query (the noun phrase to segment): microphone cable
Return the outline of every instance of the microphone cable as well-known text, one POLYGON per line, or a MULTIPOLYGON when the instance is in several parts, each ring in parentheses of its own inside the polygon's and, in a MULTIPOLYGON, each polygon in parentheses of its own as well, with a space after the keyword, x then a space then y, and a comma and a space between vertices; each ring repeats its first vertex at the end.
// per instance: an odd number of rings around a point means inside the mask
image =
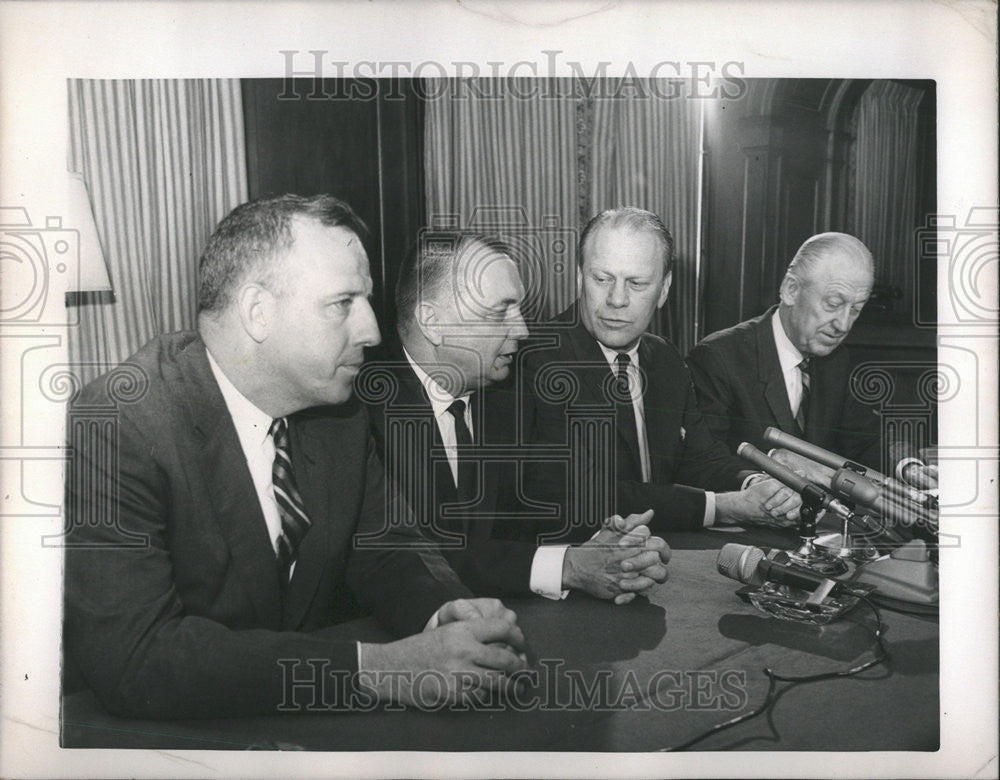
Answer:
POLYGON ((873 658, 859 665, 846 669, 801 676, 790 676, 781 674, 768 667, 763 668, 768 678, 768 688, 763 703, 756 709, 715 725, 678 745, 659 749, 657 752, 677 752, 686 750, 711 735, 750 720, 772 709, 776 699, 775 690, 777 682, 785 682, 792 683, 781 692, 791 689, 798 684, 837 678, 850 677, 891 659, 891 655, 883 640, 883 625, 879 609, 866 596, 858 596, 871 610, 875 618, 874 642, 872 646, 873 658))

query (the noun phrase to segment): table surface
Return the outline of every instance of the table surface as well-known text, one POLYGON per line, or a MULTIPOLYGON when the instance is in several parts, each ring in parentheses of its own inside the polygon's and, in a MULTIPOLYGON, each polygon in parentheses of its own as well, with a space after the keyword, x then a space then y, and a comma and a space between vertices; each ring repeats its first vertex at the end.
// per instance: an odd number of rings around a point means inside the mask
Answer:
MULTIPOLYGON (((63 698, 62 746, 200 749, 411 750, 455 751, 522 750, 646 752, 676 746, 716 724, 760 706, 768 690, 767 667, 782 675, 807 675, 849 668, 872 658, 873 613, 862 605, 840 620, 821 627, 783 621, 764 615, 735 595, 740 585, 716 573, 717 550, 727 541, 789 547, 790 541, 765 534, 702 533, 672 536, 669 581, 624 607, 572 594, 564 603, 537 598, 506 601, 517 612, 539 674, 537 685, 526 690, 517 702, 493 702, 481 711, 379 709, 362 713, 302 713, 220 720, 140 721, 109 716, 89 690, 63 698)), ((890 661, 853 677, 798 684, 779 683, 772 712, 711 735, 694 746, 694 750, 937 750, 939 743, 939 638, 937 617, 881 610, 890 661)), ((387 638, 371 619, 332 628, 370 641, 387 638)))

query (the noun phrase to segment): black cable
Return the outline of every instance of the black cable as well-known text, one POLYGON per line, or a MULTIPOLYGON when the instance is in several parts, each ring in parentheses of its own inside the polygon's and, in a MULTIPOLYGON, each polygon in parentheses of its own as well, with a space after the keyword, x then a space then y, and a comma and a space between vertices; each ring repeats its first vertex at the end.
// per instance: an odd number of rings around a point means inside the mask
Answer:
POLYGON ((785 691, 797 684, 841 677, 853 676, 874 666, 889 660, 891 656, 883 641, 882 622, 879 610, 867 597, 858 595, 859 600, 863 601, 872 611, 875 617, 876 625, 874 632, 875 642, 875 657, 864 663, 848 669, 803 676, 788 676, 779 674, 770 668, 765 666, 764 672, 768 678, 768 689, 763 703, 756 709, 715 725, 681 744, 672 747, 662 748, 657 752, 675 752, 685 750, 713 734, 749 720, 771 709, 775 700, 775 688, 778 681, 791 683, 785 691))

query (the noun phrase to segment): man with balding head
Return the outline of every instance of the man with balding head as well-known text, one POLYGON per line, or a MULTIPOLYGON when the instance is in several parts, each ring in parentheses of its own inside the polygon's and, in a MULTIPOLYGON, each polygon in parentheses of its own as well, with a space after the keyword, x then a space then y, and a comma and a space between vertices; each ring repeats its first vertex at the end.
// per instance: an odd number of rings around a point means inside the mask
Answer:
POLYGON ((607 528, 582 544, 539 546, 538 535, 563 519, 547 517, 523 494, 523 476, 534 466, 524 460, 520 421, 527 398, 518 395, 511 376, 519 342, 529 335, 520 309, 526 294, 510 250, 496 239, 471 233, 442 231, 422 234, 417 248, 403 265, 396 292, 398 343, 391 358, 365 367, 357 383, 361 397, 369 402, 374 431, 391 480, 424 524, 423 533, 437 543, 465 583, 479 595, 540 595, 559 600, 571 589, 624 604, 665 578, 669 549, 661 538, 651 537, 642 517, 628 518, 617 532, 607 528))
MULTIPOLYGON (((874 261, 865 244, 846 233, 828 232, 806 239, 790 263, 781 284, 779 303, 758 317, 709 336, 692 349, 687 358, 707 424, 733 451, 745 440, 765 451, 771 448, 761 438, 769 425, 879 471, 885 467, 878 412, 856 400, 848 385, 851 364, 847 350, 842 345, 869 298, 874 280, 874 261)), ((889 466, 895 466, 898 478, 904 476, 923 486, 936 476, 912 457, 899 460, 906 447, 900 443, 884 454, 889 466)), ((822 479, 825 473, 783 451, 778 456, 797 468, 812 468, 811 477, 822 479)))

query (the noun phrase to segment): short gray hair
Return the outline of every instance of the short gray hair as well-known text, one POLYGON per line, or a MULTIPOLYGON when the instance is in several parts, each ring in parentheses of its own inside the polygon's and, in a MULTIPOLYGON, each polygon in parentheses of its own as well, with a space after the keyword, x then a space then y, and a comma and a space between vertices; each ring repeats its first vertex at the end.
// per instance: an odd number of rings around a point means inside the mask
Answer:
POLYGON ((867 247, 857 238, 849 234, 837 232, 826 232, 809 237, 798 250, 787 268, 785 276, 793 276, 802 282, 810 275, 819 261, 832 254, 841 253, 864 265, 874 273, 874 259, 867 247))
POLYGON ((511 250, 499 237, 467 231, 429 231, 422 233, 403 264, 396 284, 395 295, 397 326, 404 333, 412 325, 416 305, 423 300, 437 299, 443 291, 450 289, 449 282, 457 262, 470 247, 477 246, 485 250, 511 257, 511 250))
POLYGON ((198 312, 218 312, 228 307, 238 286, 250 277, 258 277, 262 283, 272 280, 281 260, 293 244, 292 221, 295 217, 311 219, 327 227, 344 227, 362 239, 368 234, 365 224, 346 202, 327 194, 308 197, 291 194, 285 194, 247 202, 238 206, 221 221, 211 237, 199 263, 198 312))
POLYGON ((593 234, 602 229, 613 229, 624 228, 637 233, 648 232, 656 237, 662 248, 664 260, 664 277, 672 270, 674 239, 662 221, 655 213, 634 207, 619 207, 603 211, 591 218, 581 233, 578 260, 582 269, 587 245, 593 234))

